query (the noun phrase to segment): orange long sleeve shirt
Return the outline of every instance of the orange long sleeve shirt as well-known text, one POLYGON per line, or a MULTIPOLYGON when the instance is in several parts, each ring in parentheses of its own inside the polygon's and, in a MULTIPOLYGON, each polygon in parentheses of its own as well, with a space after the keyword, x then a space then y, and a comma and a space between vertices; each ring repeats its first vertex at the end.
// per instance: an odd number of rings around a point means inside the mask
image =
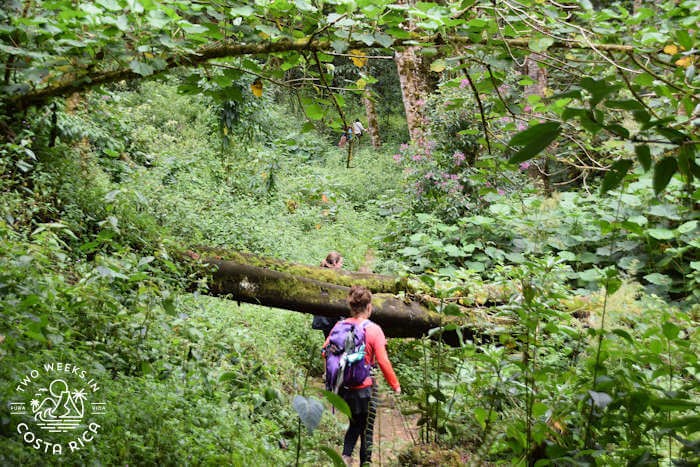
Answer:
MULTIPOLYGON (((379 366, 386 380, 393 390, 397 390, 400 386, 388 357, 386 350, 386 338, 380 326, 373 322, 365 327, 365 340, 366 344, 365 351, 365 361, 370 364, 374 365, 375 361, 379 366)), ((372 386, 372 379, 369 377, 365 379, 362 385, 350 389, 359 389, 372 386)), ((365 318, 346 318, 345 321, 357 325, 361 324, 365 318)), ((324 343, 324 347, 329 344, 330 334, 324 343)))

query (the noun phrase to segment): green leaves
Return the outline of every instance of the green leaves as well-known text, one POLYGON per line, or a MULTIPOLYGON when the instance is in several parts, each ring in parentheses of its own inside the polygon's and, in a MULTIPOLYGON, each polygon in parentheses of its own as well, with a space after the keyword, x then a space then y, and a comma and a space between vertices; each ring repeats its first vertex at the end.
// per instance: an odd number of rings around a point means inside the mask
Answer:
POLYGON ((320 422, 324 408, 322 404, 319 401, 312 397, 307 398, 297 394, 293 399, 292 403, 293 407, 310 434, 312 434, 320 422))
POLYGON ((676 158, 668 156, 657 163, 654 168, 653 183, 653 187, 656 194, 658 194, 666 188, 678 167, 676 158))
POLYGON ((632 165, 632 160, 621 160, 614 163, 610 170, 605 175, 601 184, 600 193, 602 195, 608 191, 617 188, 632 165))
POLYGON ((522 146, 517 152, 510 157, 509 163, 519 163, 529 160, 543 150, 557 138, 561 131, 561 125, 556 122, 547 122, 533 126, 514 135, 509 142, 509 146, 522 146))
POLYGON ((324 115, 324 109, 319 104, 313 103, 304 107, 306 113, 309 118, 313 120, 321 120, 324 115))
POLYGON ((230 14, 235 17, 237 16, 244 17, 249 17, 253 15, 254 14, 254 10, 251 6, 245 5, 244 6, 234 7, 230 9, 230 14))
POLYGON ((673 340, 677 338, 680 332, 680 328, 672 322, 667 322, 662 325, 662 331, 665 337, 670 340, 673 340))
POLYGON ((546 51, 554 42, 553 38, 547 37, 541 37, 537 38, 533 38, 528 42, 528 46, 532 51, 540 53, 546 51))
POLYGON ((585 78, 579 82, 580 86, 588 91, 591 95, 589 102, 591 107, 595 107, 599 103, 608 95, 618 90, 622 85, 619 84, 615 85, 611 85, 604 80, 595 80, 591 78, 585 78))
POLYGON ((662 228, 651 228, 646 231, 648 235, 658 240, 668 240, 674 237, 673 231, 668 229, 662 228))
POLYGON ((346 463, 342 458, 336 451, 329 447, 325 446, 321 446, 320 449, 330 458, 333 463, 334 467, 346 467, 346 463))
POLYGON ((692 409, 696 407, 700 406, 700 403, 694 402, 689 400, 677 398, 659 398, 651 401, 651 405, 657 408, 667 410, 680 410, 680 411, 692 409))
POLYGON ((351 411, 346 401, 338 395, 330 391, 324 390, 323 393, 326 398, 329 402, 334 407, 340 412, 346 415, 350 418, 352 417, 351 411))
POLYGON ((118 0, 96 0, 96 3, 111 11, 117 11, 121 9, 121 7, 117 1, 118 0))
POLYGON ((646 172, 651 168, 652 161, 650 153, 650 149, 648 145, 636 145, 635 148, 635 152, 638 160, 646 172))
POLYGON ((608 394, 604 392, 599 392, 590 390, 588 393, 593 403, 596 407, 603 408, 607 407, 612 401, 612 397, 608 394))
POLYGON ((154 68, 147 63, 138 60, 134 60, 129 63, 130 69, 136 73, 144 77, 153 74, 154 68))
POLYGON ((671 278, 663 274, 657 273, 650 273, 652 274, 644 275, 644 279, 653 284, 663 287, 671 287, 672 282, 671 278))

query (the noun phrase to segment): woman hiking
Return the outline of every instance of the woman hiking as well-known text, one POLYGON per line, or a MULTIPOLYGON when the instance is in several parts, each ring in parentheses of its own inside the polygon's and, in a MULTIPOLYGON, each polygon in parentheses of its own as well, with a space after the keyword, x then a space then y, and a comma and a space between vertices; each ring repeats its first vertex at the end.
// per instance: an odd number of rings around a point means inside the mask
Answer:
MULTIPOLYGON (((372 312, 372 293, 363 286, 353 285, 350 290, 346 299, 350 309, 350 317, 337 323, 326 340, 324 346, 324 355, 329 361, 331 353, 338 353, 338 342, 351 340, 347 335, 352 332, 356 341, 363 345, 359 347, 360 352, 364 346, 364 362, 355 362, 346 374, 354 373, 352 368, 356 365, 373 368, 378 364, 387 382, 396 393, 400 395, 401 389, 386 352, 386 338, 380 326, 368 320, 372 312)), ((350 465, 352 461, 351 456, 358 438, 360 438, 360 464, 364 466, 370 464, 373 439, 373 428, 376 409, 376 385, 370 372, 366 371, 367 377, 358 384, 351 386, 341 385, 338 393, 349 405, 352 415, 348 429, 345 435, 342 456, 346 464, 350 465)))
MULTIPOLYGON (((328 337, 333 327, 340 319, 314 315, 312 323, 312 329, 318 330, 322 330, 324 334, 324 338, 328 337)), ((341 255, 335 251, 331 251, 323 261, 321 262, 320 267, 325 268, 329 268, 337 270, 341 269, 343 264, 343 259, 341 255)))

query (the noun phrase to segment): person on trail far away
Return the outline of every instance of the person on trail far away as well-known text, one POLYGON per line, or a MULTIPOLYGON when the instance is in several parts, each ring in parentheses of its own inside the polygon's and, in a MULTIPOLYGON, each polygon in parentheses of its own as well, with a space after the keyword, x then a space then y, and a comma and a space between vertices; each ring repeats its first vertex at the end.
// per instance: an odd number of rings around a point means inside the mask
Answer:
MULTIPOLYGON (((334 318, 315 315, 312 322, 312 329, 322 330, 324 334, 324 338, 328 337, 333 327, 341 318, 334 318)), ((342 268, 343 262, 343 257, 338 253, 332 250, 321 263, 320 267, 338 270, 342 268)))
POLYGON ((354 123, 352 125, 353 134, 357 136, 358 140, 358 144, 362 135, 366 130, 362 125, 362 124, 359 119, 356 119, 354 123))
POLYGON ((326 359, 326 383, 327 389, 338 393, 349 405, 352 415, 348 429, 345 435, 342 456, 346 464, 350 465, 352 461, 351 456, 358 438, 361 438, 360 453, 360 464, 364 466, 370 464, 373 439, 373 428, 376 411, 376 386, 371 373, 377 362, 389 386, 399 395, 402 391, 386 352, 386 338, 380 326, 369 320, 372 310, 372 293, 363 286, 355 285, 350 288, 347 299, 351 317, 338 322, 324 343, 323 354, 326 359))

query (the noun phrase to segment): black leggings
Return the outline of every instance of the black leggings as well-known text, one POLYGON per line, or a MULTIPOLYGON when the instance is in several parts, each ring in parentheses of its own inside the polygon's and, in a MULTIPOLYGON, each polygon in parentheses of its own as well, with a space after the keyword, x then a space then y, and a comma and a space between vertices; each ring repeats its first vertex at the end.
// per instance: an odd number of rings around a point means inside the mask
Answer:
POLYGON ((360 390, 352 390, 344 391, 341 395, 346 401, 350 407, 352 412, 352 417, 347 431, 344 438, 343 455, 347 456, 351 456, 358 438, 360 438, 360 465, 368 465, 371 461, 371 457, 373 441, 373 429, 376 411, 376 395, 375 384, 370 388, 364 388, 360 390))

